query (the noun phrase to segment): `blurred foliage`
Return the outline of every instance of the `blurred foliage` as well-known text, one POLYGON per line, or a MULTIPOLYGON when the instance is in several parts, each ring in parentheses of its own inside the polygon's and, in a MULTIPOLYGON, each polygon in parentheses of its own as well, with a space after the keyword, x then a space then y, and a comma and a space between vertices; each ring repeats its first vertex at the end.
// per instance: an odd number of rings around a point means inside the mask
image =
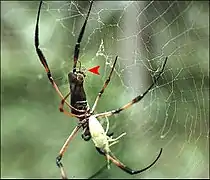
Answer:
MULTIPOLYGON (((135 90, 124 78, 124 71, 129 71, 132 78, 140 79, 141 77, 132 76, 133 68, 121 65, 126 61, 120 53, 120 43, 127 43, 119 38, 125 32, 122 28, 123 18, 131 5, 140 15, 136 22, 140 27, 144 27, 138 35, 134 36, 138 43, 143 43, 142 49, 134 49, 135 59, 134 66, 143 66, 152 75, 162 62, 164 56, 168 55, 169 59, 166 70, 154 90, 149 94, 137 105, 123 113, 110 118, 110 131, 115 133, 115 137, 122 132, 127 132, 126 136, 116 145, 112 149, 115 155, 131 168, 143 168, 153 160, 162 146, 163 154, 158 163, 148 171, 140 175, 130 176, 113 165, 110 170, 104 170, 97 178, 205 178, 209 177, 209 23, 208 19, 209 11, 209 5, 207 1, 157 2, 146 2, 142 5, 138 2, 95 2, 82 43, 80 58, 83 66, 88 68, 97 65, 101 65, 100 76, 87 75, 85 86, 87 97, 91 107, 109 72, 115 56, 119 54, 119 60, 110 84, 101 99, 97 108, 97 112, 104 112, 121 106, 130 100, 133 96, 141 93, 151 82, 151 76, 146 77, 146 82, 141 90, 135 90), (145 20, 140 23, 140 18, 145 20), (100 49, 100 45, 104 46, 100 49)), ((48 80, 44 70, 38 59, 34 46, 34 31, 38 2, 33 1, 17 2, 6 2, 1 2, 1 128, 1 178, 60 178, 60 173, 55 163, 55 159, 64 142, 77 123, 76 119, 67 117, 58 111, 60 100, 48 80)), ((81 1, 82 2, 44 2, 40 19, 40 41, 41 47, 47 59, 53 75, 63 94, 67 94, 69 87, 67 80, 67 73, 71 71, 74 47, 77 37, 85 16, 89 3, 81 1)), ((73 140, 64 156, 63 161, 69 177, 86 178, 90 176, 106 163, 105 159, 96 152, 92 142, 84 142, 78 133, 77 137, 73 140)))

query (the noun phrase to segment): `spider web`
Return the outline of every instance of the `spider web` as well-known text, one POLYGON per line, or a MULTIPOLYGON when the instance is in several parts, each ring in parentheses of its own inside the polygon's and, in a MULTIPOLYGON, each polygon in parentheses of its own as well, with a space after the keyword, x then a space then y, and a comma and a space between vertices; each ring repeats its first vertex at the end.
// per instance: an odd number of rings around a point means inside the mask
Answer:
MULTIPOLYGON (((116 55, 119 57, 112 79, 99 102, 96 112, 105 112, 122 106, 147 89, 160 68, 166 56, 168 56, 168 61, 165 69, 159 80, 152 90, 137 104, 117 115, 110 117, 110 132, 114 132, 114 138, 124 132, 128 134, 110 149, 122 162, 131 168, 138 169, 144 168, 155 159, 162 146, 163 152, 158 162, 150 170, 138 175, 130 176, 111 164, 111 170, 105 170, 96 177, 99 178, 209 178, 209 45, 209 23, 208 19, 209 7, 208 2, 181 1, 166 2, 100 1, 96 1, 93 5, 82 42, 80 52, 80 61, 86 69, 100 64, 100 77, 87 72, 85 86, 88 102, 91 107, 98 93, 109 74, 116 55)), ((76 121, 64 116, 57 111, 59 100, 48 81, 35 52, 33 42, 35 19, 38 6, 38 2, 4 2, 2 10, 2 67, 2 124, 2 177, 50 177, 59 178, 59 171, 55 165, 55 158, 64 141, 76 125, 76 121), (15 116, 17 124, 13 125, 15 116)), ((74 47, 89 6, 89 2, 72 2, 44 2, 42 7, 40 21, 40 43, 54 77, 62 92, 66 94, 69 89, 67 74, 72 67, 74 47)), ((73 141, 63 159, 64 164, 69 177, 87 178, 97 171, 106 163, 105 158, 97 154, 92 143, 85 143, 79 135, 73 141)))

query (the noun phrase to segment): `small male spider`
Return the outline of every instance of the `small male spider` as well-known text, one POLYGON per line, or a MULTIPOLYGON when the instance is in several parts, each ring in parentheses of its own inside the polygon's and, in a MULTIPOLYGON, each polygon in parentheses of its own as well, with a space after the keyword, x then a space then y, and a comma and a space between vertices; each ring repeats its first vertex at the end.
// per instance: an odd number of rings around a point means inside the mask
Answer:
POLYGON ((166 57, 158 74, 156 78, 154 78, 153 83, 148 87, 144 93, 139 95, 123 106, 117 109, 106 112, 95 114, 94 113, 99 100, 101 97, 110 81, 111 77, 117 61, 118 56, 116 56, 114 63, 112 67, 109 75, 102 88, 99 92, 94 103, 92 108, 90 109, 87 102, 85 92, 83 87, 83 83, 85 78, 85 73, 81 69, 77 70, 76 66, 78 61, 80 44, 83 36, 89 15, 92 7, 93 1, 90 2, 90 6, 84 23, 81 29, 77 42, 75 46, 74 57, 73 70, 68 74, 70 86, 70 92, 64 97, 60 91, 53 78, 44 55, 39 47, 39 30, 38 26, 40 13, 42 2, 41 0, 39 7, 37 17, 35 32, 35 47, 39 58, 47 73, 47 75, 51 83, 62 100, 59 108, 61 112, 71 117, 75 117, 79 119, 78 125, 74 129, 65 142, 58 155, 56 159, 56 164, 60 169, 62 178, 66 179, 67 176, 62 163, 61 164, 61 160, 70 142, 77 133, 79 129, 83 128, 83 139, 87 141, 92 139, 95 146, 98 152, 106 157, 107 163, 109 169, 109 161, 113 162, 117 166, 124 171, 132 175, 140 173, 150 168, 156 163, 160 156, 162 152, 162 147, 156 159, 148 166, 140 170, 133 170, 128 167, 119 161, 113 154, 110 149, 111 146, 117 143, 120 138, 127 133, 123 133, 116 138, 112 138, 112 135, 108 135, 109 123, 107 119, 107 126, 105 131, 98 119, 99 118, 108 117, 119 113, 129 108, 134 104, 139 102, 152 88, 156 83, 160 77, 163 72, 168 58, 166 57), (64 109, 64 102, 71 109, 71 113, 64 109), (69 104, 66 100, 71 93, 71 103, 69 104))

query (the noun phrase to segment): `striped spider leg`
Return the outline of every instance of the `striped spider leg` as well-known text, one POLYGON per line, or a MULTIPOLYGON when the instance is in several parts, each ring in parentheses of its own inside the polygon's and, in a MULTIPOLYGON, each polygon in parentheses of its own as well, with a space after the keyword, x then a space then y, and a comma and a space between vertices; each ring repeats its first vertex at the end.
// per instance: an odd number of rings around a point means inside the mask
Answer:
MULTIPOLYGON (((160 77, 164 70, 168 57, 166 57, 164 63, 163 61, 162 67, 158 74, 157 78, 155 78, 153 82, 144 93, 138 96, 133 99, 128 103, 120 108, 110 111, 104 113, 100 113, 95 115, 92 115, 89 119, 89 126, 92 138, 96 147, 96 148, 100 154, 104 155, 107 158, 108 164, 110 160, 116 165, 124 171, 130 174, 137 174, 147 170, 148 169, 154 165, 160 157, 162 153, 162 148, 161 148, 159 153, 155 160, 148 166, 140 170, 133 170, 128 167, 119 161, 111 152, 109 148, 111 146, 117 143, 119 138, 126 134, 122 133, 119 137, 112 140, 110 141, 114 141, 110 144, 109 145, 110 139, 106 134, 108 130, 106 127, 106 131, 104 131, 102 125, 98 122, 97 118, 102 117, 108 117, 121 112, 124 110, 128 109, 130 107, 134 104, 139 102, 152 88, 156 83, 160 77)), ((99 93, 97 97, 91 112, 93 112, 96 107, 97 104, 106 87, 110 80, 113 69, 112 70, 109 77, 104 85, 102 89, 99 93)), ((90 177, 91 178, 95 177, 98 174, 105 168, 103 166, 100 170, 90 177)), ((115 61, 114 66, 116 64, 117 56, 115 61)))
MULTIPOLYGON (((68 76, 70 87, 70 91, 71 93, 68 93, 66 97, 67 97, 71 94, 71 104, 69 104, 66 100, 66 99, 60 91, 52 76, 51 72, 46 59, 42 51, 39 47, 39 21, 42 3, 44 2, 40 1, 37 16, 35 30, 35 48, 40 61, 44 67, 47 74, 49 80, 59 96, 61 97, 63 103, 67 104, 67 105, 71 110, 71 112, 66 111, 61 104, 60 108, 59 106, 60 112, 61 112, 71 117, 75 117, 79 119, 80 121, 83 120, 85 113, 89 111, 89 107, 86 99, 86 95, 84 89, 83 84, 85 76, 84 72, 81 71, 80 68, 77 71, 76 66, 78 61, 80 45, 85 29, 87 22, 91 9, 93 2, 93 1, 90 2, 90 6, 84 23, 80 31, 80 33, 75 46, 74 55, 73 71, 68 74, 68 76)), ((69 142, 74 136, 80 128, 81 126, 83 130, 82 138, 87 141, 91 138, 89 130, 87 124, 83 124, 75 128, 74 130, 64 144, 59 153, 59 155, 56 159, 56 163, 60 169, 61 171, 61 176, 66 179, 66 174, 63 167, 62 163, 60 162, 63 155, 69 142)))

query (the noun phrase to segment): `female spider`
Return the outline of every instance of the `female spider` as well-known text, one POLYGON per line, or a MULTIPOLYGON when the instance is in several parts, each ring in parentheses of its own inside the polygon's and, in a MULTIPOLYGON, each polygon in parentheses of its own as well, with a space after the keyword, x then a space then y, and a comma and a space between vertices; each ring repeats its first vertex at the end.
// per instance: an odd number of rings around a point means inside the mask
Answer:
POLYGON ((66 172, 64 170, 63 163, 62 165, 61 160, 70 142, 76 134, 80 128, 83 128, 83 139, 88 141, 91 137, 96 148, 99 153, 105 156, 108 162, 108 168, 109 166, 109 161, 113 162, 113 163, 124 171, 132 175, 140 173, 148 169, 156 163, 160 156, 162 152, 162 147, 156 159, 148 166, 140 170, 133 170, 128 167, 118 160, 113 154, 110 149, 111 146, 117 143, 120 138, 126 134, 124 133, 116 138, 113 138, 108 135, 107 134, 109 127, 109 123, 107 120, 107 127, 105 131, 102 126, 98 120, 98 118, 108 117, 117 114, 130 107, 134 104, 139 102, 152 88, 156 83, 160 77, 164 70, 167 60, 167 56, 163 63, 158 75, 150 86, 146 90, 143 94, 139 95, 123 106, 117 109, 102 113, 94 114, 98 102, 105 90, 110 81, 111 77, 117 61, 118 56, 116 56, 115 60, 109 75, 102 88, 99 92, 94 103, 92 108, 90 109, 86 100, 85 90, 84 92, 83 84, 85 77, 85 73, 80 70, 76 70, 76 65, 78 60, 79 54, 80 43, 82 39, 91 9, 93 1, 90 2, 90 6, 84 23, 81 29, 77 42, 75 46, 74 57, 73 70, 68 74, 70 86, 70 92, 64 97, 53 79, 49 68, 46 60, 40 48, 39 49, 38 26, 40 13, 42 2, 41 0, 39 7, 36 24, 35 33, 35 46, 37 54, 47 73, 48 78, 58 94, 62 98, 61 103, 59 107, 60 111, 71 117, 75 117, 79 119, 78 124, 74 129, 65 142, 58 155, 56 159, 56 164, 60 169, 62 178, 67 178, 66 172), (71 110, 71 113, 64 109, 64 102, 68 105, 71 110), (71 93, 71 105, 66 100, 71 93))

